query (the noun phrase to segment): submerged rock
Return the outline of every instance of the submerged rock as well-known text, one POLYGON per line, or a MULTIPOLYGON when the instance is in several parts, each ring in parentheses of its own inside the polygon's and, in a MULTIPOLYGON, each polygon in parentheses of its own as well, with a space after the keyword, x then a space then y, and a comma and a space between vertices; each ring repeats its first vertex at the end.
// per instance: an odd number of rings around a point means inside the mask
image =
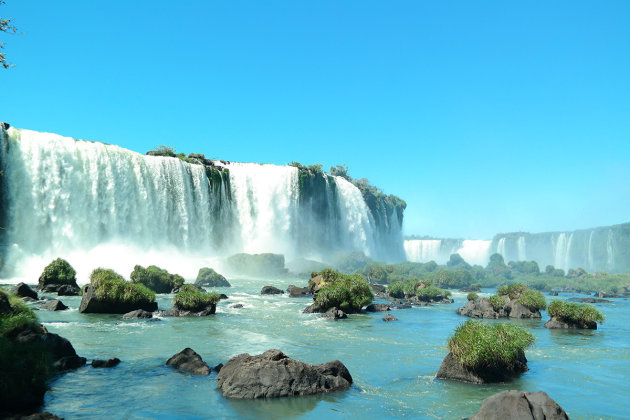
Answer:
POLYGON ((42 309, 54 311, 56 311, 65 310, 69 308, 59 300, 55 299, 56 300, 51 300, 44 303, 40 305, 41 310, 42 309))
POLYGON ((584 303, 611 303, 612 301, 606 299, 594 298, 570 298, 567 300, 574 301, 584 303))
POLYGON ((284 294, 284 291, 273 286, 264 286, 261 291, 261 295, 267 295, 284 294))
POLYGON ((116 358, 117 357, 113 357, 106 360, 94 359, 91 364, 93 368, 110 368, 116 366, 121 362, 120 359, 116 358))
POLYGON ((212 304, 199 311, 191 311, 178 308, 176 305, 165 311, 160 311, 160 315, 167 317, 199 317, 212 315, 216 313, 216 304, 212 304))
POLYGON ((552 399, 544 392, 529 392, 513 390, 508 390, 493 395, 483 400, 482 405, 478 413, 467 420, 519 420, 523 419, 548 420, 569 420, 566 412, 552 399))
POLYGON ((387 304, 381 304, 375 303, 377 304, 370 304, 364 309, 368 312, 382 312, 389 311, 391 307, 387 304))
POLYGON ((165 364, 172 366, 176 369, 198 375, 209 375, 211 370, 207 364, 202 359, 200 355, 190 348, 185 348, 185 349, 171 357, 165 364))
POLYGON ((59 286, 56 291, 59 297, 60 296, 78 296, 80 293, 80 288, 77 286, 65 284, 59 286))
POLYGON ((321 315, 325 318, 336 319, 345 319, 347 318, 347 314, 343 311, 335 307, 329 309, 321 315))
POLYGON ((150 312, 140 309, 123 314, 122 318, 125 319, 148 319, 153 318, 153 314, 150 312))
POLYGON ((22 282, 21 282, 16 285, 16 286, 11 289, 10 288, 10 293, 15 295, 19 297, 26 297, 37 300, 38 298, 38 294, 31 287, 26 284, 22 282))
POLYGON ((579 321, 575 322, 571 320, 567 320, 553 317, 543 325, 549 329, 597 329, 597 323, 594 321, 579 321))
POLYGON ((387 314, 381 319, 386 322, 397 321, 398 319, 392 315, 391 314, 387 314))
POLYGON ((345 390, 349 388, 353 381, 351 376, 346 367, 338 360, 322 364, 313 365, 289 358, 279 350, 273 349, 255 357, 248 354, 241 354, 232 358, 223 366, 218 375, 218 387, 224 397, 239 399, 268 398, 311 395, 345 390))
POLYGON ((527 360, 524 354, 521 354, 518 361, 511 367, 500 367, 496 366, 490 367, 485 367, 475 370, 470 369, 466 367, 453 356, 450 352, 444 359, 436 376, 439 379, 455 380, 470 383, 479 384, 499 382, 503 382, 508 380, 515 376, 528 370, 527 364, 527 360))

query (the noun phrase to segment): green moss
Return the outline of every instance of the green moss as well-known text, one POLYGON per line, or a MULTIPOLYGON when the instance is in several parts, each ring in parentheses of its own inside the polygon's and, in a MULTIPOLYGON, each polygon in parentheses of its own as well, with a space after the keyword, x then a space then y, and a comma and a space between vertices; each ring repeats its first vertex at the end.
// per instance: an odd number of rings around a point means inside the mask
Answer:
POLYGON ((95 290, 95 295, 99 300, 114 303, 140 304, 154 302, 155 300, 155 293, 143 285, 138 283, 127 282, 121 275, 110 269, 97 268, 90 274, 90 281, 95 290))
POLYGON ((362 307, 368 304, 373 300, 374 296, 370 287, 365 278, 359 274, 350 275, 341 273, 331 269, 325 269, 320 274, 322 277, 321 287, 315 299, 315 305, 322 311, 335 307, 349 313, 355 313, 360 311, 362 307))
POLYGON ((605 318, 601 312, 592 305, 569 302, 558 300, 551 302, 548 308, 548 314, 553 317, 570 322, 576 323, 595 322, 603 322, 605 318))
POLYGON ((57 258, 46 267, 39 278, 39 286, 42 287, 49 284, 69 284, 76 285, 76 272, 70 264, 65 259, 57 258))
POLYGON ((495 311, 499 311, 503 309, 509 302, 509 297, 505 295, 500 295, 496 294, 498 295, 494 295, 489 298, 489 303, 491 304, 495 311))
POLYGON ((511 368, 521 359, 525 349, 533 344, 535 340, 532 334, 522 328, 512 324, 486 324, 476 321, 470 320, 456 328, 454 335, 448 341, 448 348, 455 358, 467 368, 475 370, 487 367, 498 367, 511 368))
POLYGON ((173 300, 175 306, 182 310, 197 312, 202 310, 211 305, 215 305, 220 299, 220 295, 216 293, 206 293, 202 292, 192 285, 186 284, 181 287, 179 292, 175 296, 173 300))
POLYGON ((172 274, 165 270, 153 265, 146 268, 136 265, 130 276, 131 281, 134 283, 140 283, 156 293, 170 293, 174 288, 178 288, 184 284, 184 278, 176 274, 172 274))

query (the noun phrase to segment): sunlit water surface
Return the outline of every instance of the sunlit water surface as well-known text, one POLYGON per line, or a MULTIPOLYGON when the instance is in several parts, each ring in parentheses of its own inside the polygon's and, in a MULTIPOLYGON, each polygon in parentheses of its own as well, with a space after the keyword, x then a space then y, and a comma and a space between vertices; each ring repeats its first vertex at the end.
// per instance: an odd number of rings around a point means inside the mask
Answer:
MULTIPOLYGON (((510 389, 546 392, 566 410, 571 418, 627 418, 630 408, 630 305, 627 299, 616 299, 611 303, 596 305, 606 315, 606 321, 597 331, 571 331, 547 330, 543 325, 548 316, 543 312, 543 320, 512 321, 530 330, 536 336, 536 344, 526 352, 530 370, 512 382, 481 386, 434 379, 447 350, 445 342, 456 326, 467 319, 456 314, 455 309, 464 304, 466 294, 454 292, 455 303, 393 311, 398 322, 382 322, 383 313, 352 315, 347 320, 333 321, 302 313, 310 299, 260 295, 260 289, 267 284, 285 289, 289 284, 304 285, 304 280, 279 279, 275 280, 231 279, 233 287, 214 289, 231 297, 219 303, 216 315, 202 318, 166 318, 159 321, 123 320, 117 315, 78 314, 79 297, 61 297, 72 310, 57 312, 39 311, 38 316, 48 329, 69 339, 79 354, 89 359, 119 357, 123 363, 112 369, 96 369, 88 366, 55 378, 46 397, 44 409, 64 418, 290 418, 363 418, 367 417, 462 418, 476 413, 483 399, 495 393, 510 389), (310 363, 320 363, 338 359, 347 365, 355 384, 348 391, 320 396, 248 401, 236 401, 223 398, 217 389, 216 373, 203 377, 179 373, 164 363, 168 358, 186 347, 192 347, 211 367, 241 353, 259 354, 271 348, 282 349, 288 356, 310 363), (245 305, 242 309, 231 308, 236 302, 245 305)), ((170 308, 172 295, 158 295, 160 309, 170 308)))

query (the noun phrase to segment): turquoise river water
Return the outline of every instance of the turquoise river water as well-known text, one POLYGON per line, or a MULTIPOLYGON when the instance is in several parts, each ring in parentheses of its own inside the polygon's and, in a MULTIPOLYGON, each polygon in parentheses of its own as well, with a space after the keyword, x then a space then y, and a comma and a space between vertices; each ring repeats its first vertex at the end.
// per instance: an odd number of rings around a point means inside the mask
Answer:
MULTIPOLYGON (((468 319, 455 314, 455 309, 465 303, 465 293, 454 292, 455 303, 392 311, 399 321, 382 322, 383 313, 361 314, 338 321, 324 320, 317 315, 301 313, 311 299, 259 295, 262 286, 270 284, 284 289, 290 284, 304 285, 305 280, 287 279, 268 280, 252 279, 229 279, 234 287, 214 289, 231 297, 219 303, 216 315, 202 318, 165 318, 158 322, 140 320, 124 321, 117 315, 78 314, 80 297, 61 297, 71 310, 58 312, 38 311, 39 318, 50 331, 68 338, 80 355, 89 359, 117 356, 123 362, 113 369, 94 369, 90 365, 55 378, 46 396, 44 409, 67 419, 84 418, 96 419, 129 418, 133 419, 204 418, 383 418, 390 417, 459 419, 476 413, 483 399, 501 390, 514 389, 546 392, 564 408, 572 419, 629 418, 630 408, 630 304, 627 299, 614 299, 612 303, 597 305, 607 318, 597 331, 570 331, 548 330, 542 325, 549 318, 543 311, 543 320, 513 320, 536 336, 536 344, 526 352, 530 370, 512 382, 481 386, 434 379, 446 352, 446 342, 456 326, 468 319), (311 363, 319 363, 339 359, 347 366, 355 382, 349 391, 313 397, 236 401, 223 398, 217 389, 215 372, 205 378, 181 373, 164 364, 168 358, 186 347, 192 347, 211 367, 241 353, 258 354, 272 348, 281 349, 290 357, 311 363), (243 309, 230 308, 235 303, 243 303, 243 309)), ((160 309, 170 308, 172 295, 158 295, 160 309)))

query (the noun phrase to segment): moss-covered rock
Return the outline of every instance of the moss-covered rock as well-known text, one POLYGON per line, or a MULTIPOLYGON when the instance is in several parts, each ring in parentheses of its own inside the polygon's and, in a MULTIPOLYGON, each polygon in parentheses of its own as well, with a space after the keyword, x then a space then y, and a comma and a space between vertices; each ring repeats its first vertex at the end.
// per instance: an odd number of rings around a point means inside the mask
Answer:
POLYGON ((231 287, 230 283, 228 282, 226 278, 211 268, 204 267, 199 270, 198 275, 196 279, 195 284, 199 286, 216 287, 231 287))
POLYGON ((591 305, 555 300, 548 306, 548 313, 551 318, 545 325, 546 328, 555 329, 597 329, 597 322, 602 323, 604 320, 604 315, 598 309, 591 305))
POLYGON ((84 286, 82 300, 79 308, 79 312, 84 313, 99 313, 124 314, 139 309, 154 313, 157 309, 157 304, 155 301, 155 293, 142 284, 129 282, 125 281, 123 277, 119 274, 110 269, 99 268, 94 270, 90 276, 90 284, 84 286))
POLYGON ((187 316, 206 316, 216 313, 216 305, 220 299, 220 295, 216 293, 208 293, 200 291, 195 285, 189 284, 185 284, 180 289, 173 299, 174 306, 170 309, 161 313, 164 316, 174 316, 178 317, 187 316))
POLYGON ((137 264, 130 276, 131 283, 140 283, 156 293, 169 293, 174 289, 181 287, 184 283, 184 278, 179 275, 170 273, 166 270, 153 265, 149 266, 145 268, 137 264))
POLYGON ((76 272, 72 266, 65 260, 61 258, 57 258, 51 262, 48 266, 46 266, 39 278, 38 285, 39 289, 46 292, 58 292, 59 289, 63 287, 67 295, 77 295, 80 289, 77 284, 76 279, 76 272))

